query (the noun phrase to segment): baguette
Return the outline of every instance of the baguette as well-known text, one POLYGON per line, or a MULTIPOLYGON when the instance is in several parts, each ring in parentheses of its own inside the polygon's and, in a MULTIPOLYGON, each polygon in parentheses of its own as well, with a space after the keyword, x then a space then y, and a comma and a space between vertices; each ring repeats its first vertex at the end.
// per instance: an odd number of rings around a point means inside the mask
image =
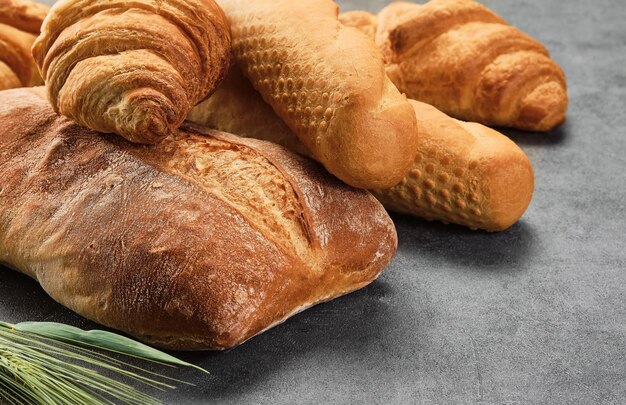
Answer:
POLYGON ((49 100, 56 111, 91 129, 102 132, 119 134, 131 142, 151 144, 161 141, 181 124, 193 106, 211 94, 226 74, 230 61, 230 38, 225 17, 213 0, 138 0, 131 2, 124 0, 95 1, 91 0, 60 0, 52 8, 42 27, 42 31, 33 48, 33 53, 47 85, 49 100))
POLYGON ((187 124, 156 146, 134 145, 114 135, 104 135, 88 130, 53 112, 41 88, 0 92, 0 252, 0 261, 36 279, 55 300, 86 317, 160 347, 183 350, 224 349, 238 344, 308 307, 361 288, 376 278, 391 259, 397 244, 394 225, 379 202, 366 191, 352 189, 332 177, 316 163, 265 141, 249 140, 187 124))
POLYGON ((458 224, 474 229, 481 229, 493 232, 507 229, 519 220, 530 204, 534 190, 534 175, 531 163, 523 151, 507 137, 492 129, 477 123, 458 121, 427 104, 411 100, 418 117, 418 124, 423 130, 417 156, 412 168, 402 182, 392 188, 373 191, 374 195, 391 211, 413 215, 426 219, 458 224))
POLYGON ((26 0, 0 0, 0 90, 40 85, 42 81, 30 51, 32 45, 39 33, 40 28, 48 10, 46 6, 26 0))
POLYGON ((391 3, 380 12, 377 17, 364 12, 345 13, 340 17, 343 24, 355 27, 367 33, 376 32, 375 40, 385 55, 388 75, 396 86, 411 98, 428 103, 456 118, 478 122, 488 125, 509 127, 533 131, 549 131, 565 120, 568 103, 566 79, 562 70, 551 58, 546 48, 537 41, 509 24, 486 7, 471 0, 432 0, 423 5, 406 2, 391 3))
POLYGON ((401 95, 385 74, 382 55, 373 42, 357 30, 344 27, 338 20, 338 6, 330 0, 293 1, 289 0, 218 0, 231 26, 234 60, 266 101, 314 156, 332 173, 350 185, 363 188, 389 187, 398 183, 414 159, 417 136, 415 116, 406 98, 401 95))
MULTIPOLYGON (((459 224, 475 229, 502 231, 517 222, 529 205, 534 191, 534 178, 532 166, 523 151, 505 136, 480 124, 457 121, 427 104, 410 100, 421 132, 416 150, 417 156, 411 168, 399 184, 391 188, 374 190, 374 194, 391 211, 414 215, 421 218, 459 224)), ((195 108, 188 118, 200 124, 282 144, 299 152, 303 149, 302 145, 294 145, 295 137, 267 107, 260 96, 242 75, 234 69, 214 96, 195 108)))

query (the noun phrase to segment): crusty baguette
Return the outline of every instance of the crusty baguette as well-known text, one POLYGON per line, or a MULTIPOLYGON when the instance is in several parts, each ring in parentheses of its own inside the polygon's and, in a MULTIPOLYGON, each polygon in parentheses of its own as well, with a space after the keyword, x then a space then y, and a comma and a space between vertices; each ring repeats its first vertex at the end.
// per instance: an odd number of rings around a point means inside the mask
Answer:
POLYGON ((376 30, 376 42, 385 54, 388 74, 396 86, 411 98, 431 104, 450 115, 460 119, 479 122, 488 125, 502 126, 534 131, 547 131, 562 123, 565 119, 568 103, 566 80, 563 71, 551 58, 547 50, 539 42, 513 27, 486 7, 472 0, 432 0, 423 5, 407 2, 395 2, 384 8, 377 17, 363 12, 352 12, 341 15, 342 23, 358 28, 368 33, 376 30))
POLYGON ((380 203, 366 191, 352 189, 335 179, 314 162, 275 145, 186 125, 156 146, 134 145, 117 136, 97 134, 53 113, 41 88, 1 91, 0 97, 0 261, 38 280, 54 299, 84 316, 159 346, 174 349, 223 349, 236 345, 310 306, 356 290, 373 281, 392 258, 397 241, 393 224, 380 203))
POLYGON ((531 163, 523 151, 507 137, 492 129, 477 123, 464 122, 453 119, 430 105, 411 100, 418 118, 418 124, 423 131, 413 167, 400 184, 389 189, 373 191, 385 207, 393 211, 414 215, 427 219, 459 224, 475 229, 483 229, 489 231, 500 231, 508 228, 518 221, 530 204, 534 190, 534 176, 531 163))
MULTIPOLYGON (((534 188, 534 176, 530 162, 522 150, 505 136, 496 131, 479 124, 457 121, 429 105, 411 100, 420 130, 416 159, 400 184, 388 189, 379 189, 373 192, 383 203, 387 209, 428 219, 454 223, 490 231, 499 231, 508 228, 518 220, 529 206, 534 188)), ((235 68, 213 97, 195 108, 188 119, 217 129, 234 131, 243 135, 277 142, 301 152, 303 147, 294 143, 296 138, 266 106, 260 96, 235 68)))
POLYGON ((344 27, 338 20, 338 7, 332 0, 218 0, 230 22, 235 61, 267 102, 319 161, 332 173, 350 185, 365 188, 389 187, 399 182, 414 158, 417 139, 415 117, 407 100, 386 77, 382 55, 373 42, 354 29, 344 27))
POLYGON ((211 94, 225 75, 230 62, 230 34, 224 15, 213 0, 112 0, 104 1, 82 0, 59 0, 52 8, 43 25, 41 34, 33 48, 33 54, 46 81, 49 99, 56 111, 87 127, 101 132, 116 133, 133 142, 151 144, 161 140, 181 125, 191 108, 211 94))
POLYGON ((37 36, 48 9, 46 6, 26 0, 0 0, 0 90, 39 85, 42 81, 31 53, 31 47, 37 36))

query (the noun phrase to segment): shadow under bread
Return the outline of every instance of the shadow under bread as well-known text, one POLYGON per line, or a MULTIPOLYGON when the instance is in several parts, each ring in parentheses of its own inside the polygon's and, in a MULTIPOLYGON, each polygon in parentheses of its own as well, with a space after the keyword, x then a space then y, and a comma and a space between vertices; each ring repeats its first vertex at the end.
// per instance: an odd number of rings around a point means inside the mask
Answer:
MULTIPOLYGON (((372 356, 383 356, 381 349, 392 328, 397 328, 401 316, 392 302, 393 288, 380 279, 366 287, 343 297, 313 307, 235 348, 221 352, 171 352, 177 357, 197 365, 208 371, 209 376, 192 369, 172 369, 154 364, 139 362, 138 365, 149 370, 195 384, 191 386, 179 384, 176 390, 159 394, 168 403, 168 398, 174 403, 182 398, 186 401, 213 401, 237 398, 245 385, 247 393, 259 387, 285 367, 317 360, 331 362, 339 356, 345 356, 350 359, 359 358, 370 365, 372 356)), ((47 295, 35 280, 0 265, 0 302, 4 311, 2 320, 10 322, 33 321, 63 322, 87 330, 95 329, 115 331, 85 319, 57 303, 47 295)))
POLYGON ((480 230, 474 231, 462 226, 453 224, 446 224, 436 221, 429 221, 405 215, 391 214, 398 231, 399 249, 403 254, 413 256, 418 262, 421 256, 442 264, 452 263, 474 269, 505 272, 518 267, 532 256, 534 245, 538 242, 536 233, 528 222, 522 219, 505 231, 492 233, 480 230))
POLYGON ((508 137, 517 144, 522 147, 527 146, 556 146, 564 144, 569 137, 570 127, 568 120, 559 126, 548 132, 530 132, 505 128, 493 128, 495 129, 508 137))
MULTIPOLYGON (((346 357, 345 365, 354 363, 354 359, 363 359, 362 367, 368 367, 377 356, 385 356, 385 343, 394 328, 396 336, 401 317, 392 301, 393 288, 380 279, 368 286, 351 294, 311 308, 291 318, 284 323, 250 340, 239 347, 222 352, 175 353, 177 357, 203 366, 210 374, 200 387, 182 388, 190 400, 216 401, 235 400, 244 392, 251 392, 262 390, 267 381, 286 368, 296 365, 300 367, 310 364, 311 369, 317 369, 320 364, 337 364, 337 358, 346 357)), ((182 369, 186 375, 191 371, 182 369)), ((176 396, 172 394, 171 400, 175 400, 176 396)))

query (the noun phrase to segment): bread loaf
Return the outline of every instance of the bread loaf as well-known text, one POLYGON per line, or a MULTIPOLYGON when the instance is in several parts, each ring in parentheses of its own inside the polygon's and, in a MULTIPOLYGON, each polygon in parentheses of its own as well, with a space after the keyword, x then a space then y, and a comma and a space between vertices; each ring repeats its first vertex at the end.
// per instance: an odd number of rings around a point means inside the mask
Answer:
POLYGON ((414 114, 406 98, 398 92, 385 74, 382 55, 373 42, 357 30, 344 27, 338 20, 338 7, 332 0, 218 0, 231 26, 234 58, 236 62, 265 100, 311 152, 329 171, 350 185, 363 188, 389 187, 399 182, 414 158, 417 139, 414 114))
POLYGON ((213 0, 139 0, 131 2, 124 0, 95 1, 91 0, 61 0, 54 5, 44 23, 41 34, 33 48, 33 53, 46 82, 49 99, 56 111, 91 129, 108 133, 116 133, 133 142, 151 144, 160 141, 178 127, 192 108, 211 93, 226 74, 230 59, 230 37, 227 24, 222 12, 213 0))
POLYGON ((26 0, 0 0, 0 90, 37 85, 43 83, 35 64, 30 50, 48 10, 46 6, 26 0))
POLYGON ((0 261, 38 280, 42 287, 57 301, 88 318, 127 333, 156 346, 185 350, 230 348, 313 305, 361 288, 375 279, 392 258, 397 241, 393 224, 378 201, 367 192, 350 188, 329 175, 317 164, 275 145, 186 125, 156 146, 134 145, 117 136, 98 134, 54 113, 41 89, 23 89, 0 92, 0 254, 0 261))
POLYGON ((546 48, 537 41, 509 24, 486 7, 472 0, 432 0, 424 4, 405 2, 395 2, 388 5, 376 17, 363 12, 350 12, 341 16, 341 22, 369 33, 376 30, 375 39, 387 59, 387 73, 396 86, 409 97, 432 105, 455 118, 483 123, 487 125, 502 126, 534 131, 548 131, 565 121, 568 102, 566 79, 562 70, 551 58, 546 48))
MULTIPOLYGON (((471 228, 498 231, 508 228, 520 218, 530 204, 534 189, 534 178, 532 166, 523 151, 505 136, 480 124, 457 121, 429 105, 411 100, 421 132, 416 150, 418 155, 400 183, 392 188, 378 189, 373 192, 389 210, 413 215, 427 219, 460 224, 471 228)), ((189 118, 195 122, 218 129, 236 132, 243 135, 276 142, 301 152, 302 145, 294 145, 295 137, 265 105, 261 97, 235 69, 216 93, 204 103, 195 108, 189 118)))

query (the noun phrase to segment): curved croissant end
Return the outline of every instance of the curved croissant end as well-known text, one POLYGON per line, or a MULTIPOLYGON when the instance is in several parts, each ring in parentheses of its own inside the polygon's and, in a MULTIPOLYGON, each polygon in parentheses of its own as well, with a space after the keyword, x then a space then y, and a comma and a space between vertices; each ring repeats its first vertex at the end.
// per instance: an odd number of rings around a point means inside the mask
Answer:
POLYGON ((364 33, 372 39, 375 39, 378 25, 378 19, 376 15, 365 11, 349 11, 351 12, 346 12, 339 15, 339 19, 342 24, 346 26, 355 28, 364 33))
POLYGON ((94 2, 89 0, 62 0, 54 5, 42 28, 42 33, 33 47, 33 54, 46 81, 48 96, 55 110, 94 130, 116 133, 133 142, 150 144, 160 141, 181 124, 192 107, 211 94, 226 74, 230 61, 230 36, 228 26, 221 10, 212 0, 111 0, 94 2))
MULTIPOLYGON (((508 24, 487 8, 471 0, 432 0, 424 5, 402 2, 393 3, 382 10, 372 24, 377 25, 375 38, 386 57, 388 74, 396 86, 409 97, 431 104, 448 114, 460 119, 479 122, 488 125, 503 126, 535 131, 547 131, 564 122, 568 103, 565 76, 560 67, 551 59, 547 50, 537 41, 508 24)), ((343 23, 359 27, 359 19, 347 15, 343 23)), ((369 31, 373 26, 366 26, 369 31)))
POLYGON ((22 87, 36 86, 43 83, 30 52, 31 47, 37 35, 48 10, 46 6, 26 0, 0 0, 0 90, 22 87))

